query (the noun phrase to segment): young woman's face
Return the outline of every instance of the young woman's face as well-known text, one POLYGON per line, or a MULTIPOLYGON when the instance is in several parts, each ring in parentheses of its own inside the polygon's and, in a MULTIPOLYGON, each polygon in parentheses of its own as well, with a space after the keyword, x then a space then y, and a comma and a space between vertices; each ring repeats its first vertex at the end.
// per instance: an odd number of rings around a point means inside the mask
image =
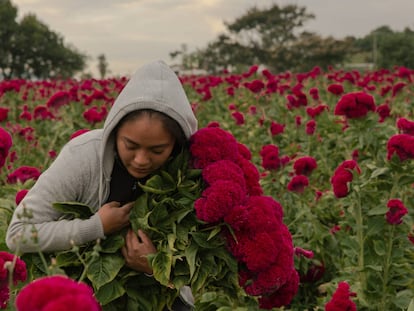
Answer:
POLYGON ((162 121, 158 118, 144 114, 136 119, 124 122, 118 130, 116 137, 116 143, 119 156, 123 164, 128 171, 130 175, 138 179, 143 178, 157 170, 167 161, 173 150, 175 143, 175 139, 168 131, 164 129, 162 121))

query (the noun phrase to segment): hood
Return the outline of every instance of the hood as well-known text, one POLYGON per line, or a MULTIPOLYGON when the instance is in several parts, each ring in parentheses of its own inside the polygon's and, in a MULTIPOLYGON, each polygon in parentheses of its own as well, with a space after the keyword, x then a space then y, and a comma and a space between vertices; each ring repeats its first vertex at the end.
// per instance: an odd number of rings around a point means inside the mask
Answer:
POLYGON ((109 180, 112 169, 113 161, 114 140, 111 134, 116 126, 125 115, 135 110, 146 109, 152 109, 166 114, 178 122, 187 138, 189 138, 197 129, 197 122, 181 83, 177 76, 169 66, 162 61, 156 61, 145 65, 138 69, 125 86, 116 99, 107 117, 103 127, 102 148, 102 178, 109 180))

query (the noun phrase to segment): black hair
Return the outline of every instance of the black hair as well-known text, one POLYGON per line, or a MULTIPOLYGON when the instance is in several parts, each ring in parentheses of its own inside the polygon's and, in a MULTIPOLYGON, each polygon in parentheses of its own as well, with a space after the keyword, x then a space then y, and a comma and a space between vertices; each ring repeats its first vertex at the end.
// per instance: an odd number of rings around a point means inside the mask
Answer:
POLYGON ((153 117, 157 118, 162 122, 164 129, 170 133, 175 139, 175 145, 173 150, 172 155, 175 155, 188 146, 188 140, 185 135, 183 130, 177 121, 172 118, 166 114, 156 110, 148 109, 141 109, 139 110, 135 110, 129 113, 123 117, 117 125, 114 130, 115 135, 120 127, 127 122, 135 120, 139 118, 144 115, 146 115, 151 118, 153 117))

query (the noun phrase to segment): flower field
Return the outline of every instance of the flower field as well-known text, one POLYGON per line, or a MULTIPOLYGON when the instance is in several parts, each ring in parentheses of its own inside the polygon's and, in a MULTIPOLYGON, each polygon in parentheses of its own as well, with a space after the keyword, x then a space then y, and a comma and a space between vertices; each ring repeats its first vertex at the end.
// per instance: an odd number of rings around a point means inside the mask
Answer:
MULTIPOLYGON (((289 280, 283 283, 280 299, 261 298, 262 309, 287 310, 414 310, 414 71, 403 67, 367 72, 315 69, 304 73, 275 73, 252 66, 248 71, 238 74, 224 72, 219 75, 180 77, 199 122, 199 128, 220 128, 232 134, 237 141, 246 147, 247 158, 257 167, 260 186, 251 192, 272 197, 283 210, 283 225, 273 214, 258 214, 251 225, 262 229, 256 240, 244 243, 246 226, 235 234, 251 255, 243 257, 247 266, 260 272, 275 255, 269 251, 282 246, 279 236, 288 233, 267 228, 265 224, 287 226, 293 245, 289 251, 281 248, 284 255, 292 254, 299 284, 289 280)), ((0 81, 0 251, 9 252, 5 243, 5 232, 15 206, 39 176, 50 164, 66 142, 85 131, 101 127, 114 100, 127 81, 126 77, 101 80, 28 81, 24 80, 0 81)), ((231 300, 211 294, 200 296, 199 310, 253 310, 251 302, 231 300)), ((196 201, 197 216, 207 222, 235 224, 238 217, 219 218, 210 202, 196 201)), ((19 274, 10 290, 12 299, 24 284, 32 281, 28 272, 28 279, 19 274)), ((239 273, 239 284, 253 297, 260 288, 253 286, 239 273)), ((274 279, 292 280, 294 274, 282 270, 272 271, 274 279)), ((7 284, 7 271, 0 273, 1 284, 7 284)), ((223 182, 220 186, 236 193, 234 186, 223 182)), ((234 256, 243 252, 236 244, 231 247, 234 256)), ((211 171, 203 178, 217 178, 217 173, 211 171)), ((211 133, 211 139, 226 140, 226 136, 218 137, 211 133)), ((6 262, 10 258, 5 255, 0 260, 6 262)), ((1 306, 13 310, 11 304, 1 306)))

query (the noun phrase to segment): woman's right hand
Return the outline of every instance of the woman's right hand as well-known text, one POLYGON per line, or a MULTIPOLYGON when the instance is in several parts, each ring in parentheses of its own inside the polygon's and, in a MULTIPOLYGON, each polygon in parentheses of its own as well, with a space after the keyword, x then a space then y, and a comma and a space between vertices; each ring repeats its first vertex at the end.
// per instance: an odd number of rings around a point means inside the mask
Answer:
POLYGON ((132 208, 135 202, 130 202, 122 206, 121 206, 119 202, 112 201, 112 202, 107 203, 102 206, 97 213, 100 217, 103 226, 104 234, 107 235, 116 232, 130 224, 129 215, 132 208))

